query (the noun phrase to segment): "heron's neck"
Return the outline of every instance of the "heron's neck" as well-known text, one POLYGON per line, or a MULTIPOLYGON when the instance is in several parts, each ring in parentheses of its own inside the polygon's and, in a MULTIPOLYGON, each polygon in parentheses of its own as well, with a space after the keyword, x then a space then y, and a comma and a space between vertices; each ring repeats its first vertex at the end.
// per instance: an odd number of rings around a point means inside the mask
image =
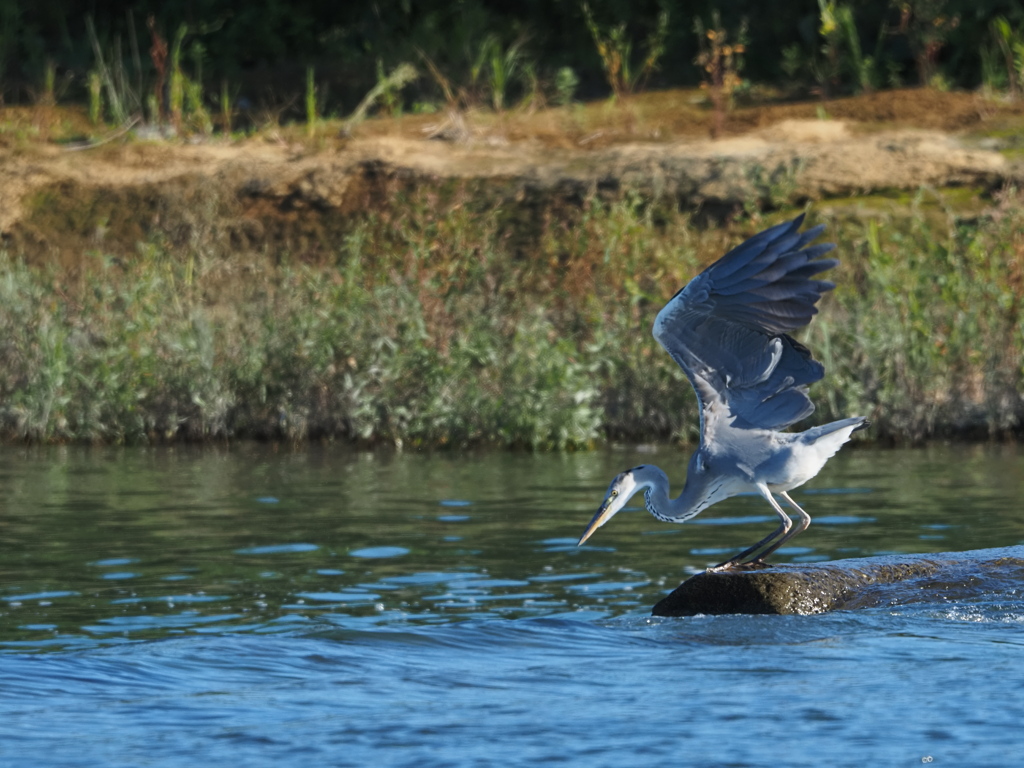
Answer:
POLYGON ((644 495, 646 508, 654 517, 667 522, 682 522, 696 516, 706 505, 701 504, 702 500, 690 483, 686 483, 680 495, 673 500, 669 495, 669 482, 667 476, 659 467, 648 465, 644 468, 644 476, 638 479, 640 483, 647 486, 644 495))

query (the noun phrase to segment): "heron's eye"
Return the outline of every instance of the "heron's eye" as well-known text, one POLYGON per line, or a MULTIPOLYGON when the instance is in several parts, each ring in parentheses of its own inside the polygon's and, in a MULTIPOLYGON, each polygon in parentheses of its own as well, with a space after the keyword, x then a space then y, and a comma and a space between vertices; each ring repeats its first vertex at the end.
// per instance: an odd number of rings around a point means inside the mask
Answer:
POLYGON ((618 490, 614 490, 611 492, 611 496, 614 497, 618 495, 619 491, 618 490))

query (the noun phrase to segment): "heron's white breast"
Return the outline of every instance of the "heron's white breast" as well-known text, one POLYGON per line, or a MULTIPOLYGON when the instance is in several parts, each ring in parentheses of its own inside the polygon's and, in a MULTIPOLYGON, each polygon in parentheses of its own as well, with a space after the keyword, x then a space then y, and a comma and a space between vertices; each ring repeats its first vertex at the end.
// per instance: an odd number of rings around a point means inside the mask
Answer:
POLYGON ((823 451, 816 450, 814 446, 805 446, 798 443, 792 446, 788 458, 781 463, 777 471, 772 472, 766 483, 771 491, 788 491, 804 484, 816 476, 824 466, 831 454, 825 455, 823 451))

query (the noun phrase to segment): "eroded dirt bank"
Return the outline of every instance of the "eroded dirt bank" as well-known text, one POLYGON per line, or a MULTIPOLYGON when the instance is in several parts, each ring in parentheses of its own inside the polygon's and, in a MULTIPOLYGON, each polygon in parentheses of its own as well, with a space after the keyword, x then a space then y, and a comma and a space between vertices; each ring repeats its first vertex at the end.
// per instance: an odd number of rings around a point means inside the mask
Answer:
POLYGON ((175 246, 201 245, 318 259, 332 252, 355 218, 368 210, 394 205, 404 191, 428 189, 444 193, 462 189, 470 199, 528 210, 581 201, 593 194, 614 197, 633 191, 682 207, 726 212, 749 204, 774 205, 934 186, 990 189, 1024 180, 1023 167, 999 151, 1001 145, 935 129, 868 129, 862 124, 842 121, 790 119, 719 141, 690 137, 669 141, 620 143, 594 149, 554 147, 535 141, 511 141, 487 137, 460 142, 437 141, 406 135, 326 139, 316 148, 262 138, 233 143, 188 144, 134 140, 81 151, 43 145, 16 152, 4 149, 0 170, 0 233, 8 251, 35 260, 73 261, 87 249, 116 254, 136 253, 139 242, 158 239, 175 246))

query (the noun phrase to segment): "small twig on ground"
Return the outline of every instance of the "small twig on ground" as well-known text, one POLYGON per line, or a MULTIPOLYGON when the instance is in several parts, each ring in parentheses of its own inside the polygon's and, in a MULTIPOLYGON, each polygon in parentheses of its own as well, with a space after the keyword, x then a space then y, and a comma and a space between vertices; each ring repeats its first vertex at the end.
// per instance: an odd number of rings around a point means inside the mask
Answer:
POLYGON ((81 144, 65 147, 63 151, 78 151, 92 149, 101 146, 114 140, 124 135, 136 125, 141 120, 140 116, 135 116, 132 120, 111 134, 102 139, 81 144))

